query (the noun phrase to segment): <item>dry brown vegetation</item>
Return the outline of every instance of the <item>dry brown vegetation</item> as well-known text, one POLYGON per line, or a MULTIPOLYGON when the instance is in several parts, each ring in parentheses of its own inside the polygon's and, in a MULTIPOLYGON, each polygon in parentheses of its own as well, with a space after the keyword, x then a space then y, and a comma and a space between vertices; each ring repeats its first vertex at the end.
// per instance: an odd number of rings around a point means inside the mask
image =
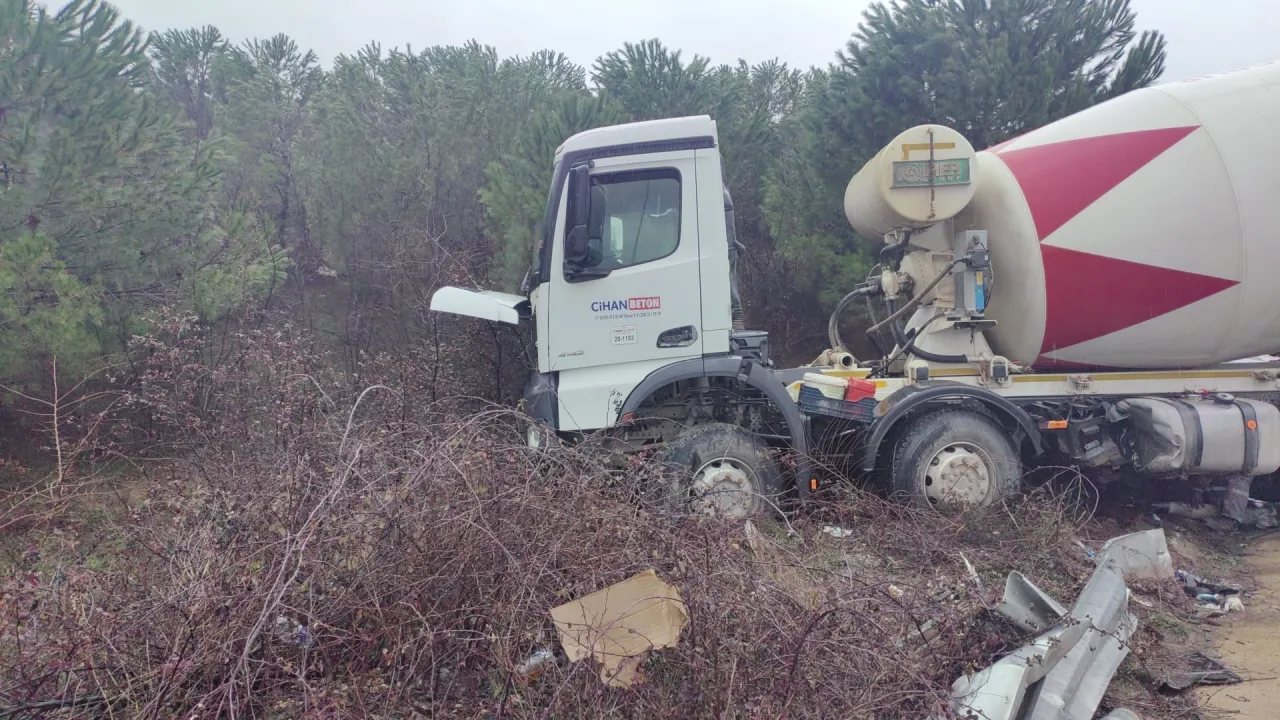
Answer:
POLYGON ((135 366, 114 379, 109 394, 76 407, 62 440, 70 450, 59 486, 98 498, 66 513, 37 494, 7 494, 28 511, 12 525, 0 602, 0 715, 168 718, 325 717, 920 717, 941 706, 956 675, 980 667, 1025 639, 984 608, 997 598, 1007 570, 1019 569, 1069 604, 1092 567, 1074 542, 1089 518, 1080 494, 1053 482, 988 515, 945 519, 919 513, 851 488, 785 520, 744 523, 668 516, 634 501, 647 469, 612 473, 587 451, 537 455, 524 449, 513 413, 459 397, 417 406, 404 383, 426 384, 436 374, 390 358, 367 359, 359 379, 339 377, 297 328, 267 325, 234 333, 233 360, 210 361, 208 339, 175 319, 135 343, 135 366), (521 677, 516 667, 540 649, 560 651, 548 609, 649 568, 681 589, 691 619, 677 647, 653 653, 633 689, 605 688, 590 663, 558 663, 536 680, 521 677), (827 524, 855 531, 846 539, 823 533, 827 524), (980 571, 978 588, 961 555, 980 571))

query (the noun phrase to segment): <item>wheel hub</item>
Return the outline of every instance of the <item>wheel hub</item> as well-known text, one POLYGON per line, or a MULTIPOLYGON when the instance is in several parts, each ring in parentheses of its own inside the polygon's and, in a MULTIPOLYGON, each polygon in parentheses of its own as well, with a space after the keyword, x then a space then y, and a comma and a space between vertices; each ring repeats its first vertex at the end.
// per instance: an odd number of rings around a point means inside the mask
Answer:
POLYGON ((736 518, 749 516, 755 509, 758 499, 749 472, 733 460, 725 458, 712 461, 705 464, 695 472, 690 490, 690 510, 697 514, 736 518))
POLYGON ((943 448, 931 460, 925 471, 925 491, 930 502, 935 504, 976 506, 982 504, 991 494, 993 487, 993 474, 984 456, 977 448, 964 444, 955 444, 943 448))

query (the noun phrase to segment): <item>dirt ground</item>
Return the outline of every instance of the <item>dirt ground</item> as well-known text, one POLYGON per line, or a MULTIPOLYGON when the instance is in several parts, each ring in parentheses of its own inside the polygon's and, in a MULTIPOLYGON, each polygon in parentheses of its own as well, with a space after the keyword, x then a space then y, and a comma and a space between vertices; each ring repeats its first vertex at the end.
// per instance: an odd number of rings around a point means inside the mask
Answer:
POLYGON ((1254 588, 1243 612, 1211 634, 1220 659, 1245 680, 1242 684, 1201 688, 1196 691, 1207 717, 1236 717, 1242 720, 1271 720, 1280 715, 1280 533, 1269 533, 1248 544, 1243 561, 1254 588))

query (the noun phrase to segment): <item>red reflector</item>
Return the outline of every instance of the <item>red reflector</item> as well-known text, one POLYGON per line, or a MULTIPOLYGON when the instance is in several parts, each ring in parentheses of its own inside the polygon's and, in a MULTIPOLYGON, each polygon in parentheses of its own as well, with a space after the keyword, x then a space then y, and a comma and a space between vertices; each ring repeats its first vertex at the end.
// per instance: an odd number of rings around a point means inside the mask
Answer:
POLYGON ((1041 423, 1041 428, 1048 430, 1060 430, 1067 429, 1069 423, 1065 420, 1051 420, 1041 423))

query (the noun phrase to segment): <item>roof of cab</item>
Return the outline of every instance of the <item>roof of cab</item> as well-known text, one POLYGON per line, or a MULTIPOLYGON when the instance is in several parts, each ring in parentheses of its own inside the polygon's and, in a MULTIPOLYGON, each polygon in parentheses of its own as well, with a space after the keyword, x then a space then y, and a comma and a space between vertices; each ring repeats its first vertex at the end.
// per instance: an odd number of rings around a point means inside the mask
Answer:
POLYGON ((709 115, 701 115, 636 122, 597 128, 581 132, 567 139, 556 151, 557 158, 565 153, 589 149, 673 139, 711 136, 718 141, 716 125, 709 115))

